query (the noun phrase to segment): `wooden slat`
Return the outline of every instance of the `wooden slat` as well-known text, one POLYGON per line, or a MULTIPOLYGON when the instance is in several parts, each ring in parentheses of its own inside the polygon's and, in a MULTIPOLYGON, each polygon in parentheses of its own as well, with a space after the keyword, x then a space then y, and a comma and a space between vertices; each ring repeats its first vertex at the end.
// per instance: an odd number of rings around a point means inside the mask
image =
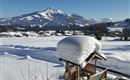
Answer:
POLYGON ((87 73, 91 75, 96 74, 96 66, 92 64, 87 64, 83 70, 87 73))

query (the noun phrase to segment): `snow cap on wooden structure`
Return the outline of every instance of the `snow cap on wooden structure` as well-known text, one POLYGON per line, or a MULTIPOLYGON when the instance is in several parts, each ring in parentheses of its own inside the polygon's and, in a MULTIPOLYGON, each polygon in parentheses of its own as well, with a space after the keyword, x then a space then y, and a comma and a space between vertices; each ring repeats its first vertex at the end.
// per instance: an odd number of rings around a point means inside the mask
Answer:
POLYGON ((70 36, 68 37, 67 37, 63 39, 58 43, 57 48, 58 53, 59 57, 60 58, 67 61, 74 63, 81 66, 82 67, 84 67, 86 65, 86 61, 85 60, 94 52, 95 52, 99 53, 102 57, 106 58, 104 54, 102 53, 101 52, 101 46, 100 42, 96 39, 92 37, 88 36, 70 36))

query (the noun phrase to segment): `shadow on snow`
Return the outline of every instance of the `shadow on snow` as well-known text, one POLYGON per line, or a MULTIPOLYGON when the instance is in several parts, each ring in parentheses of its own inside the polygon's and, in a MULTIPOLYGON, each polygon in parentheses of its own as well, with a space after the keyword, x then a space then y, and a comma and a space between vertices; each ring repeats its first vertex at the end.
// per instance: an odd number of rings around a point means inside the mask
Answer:
POLYGON ((59 58, 57 57, 56 56, 56 47, 43 47, 45 48, 39 47, 33 47, 18 45, 3 45, 5 46, 0 46, 0 51, 1 53, 0 54, 3 55, 5 54, 3 53, 5 53, 11 54, 23 57, 18 59, 18 60, 27 59, 29 55, 31 58, 32 58, 45 61, 58 64, 59 65, 53 66, 56 67, 62 67, 63 65, 63 64, 60 60, 59 62, 59 58))

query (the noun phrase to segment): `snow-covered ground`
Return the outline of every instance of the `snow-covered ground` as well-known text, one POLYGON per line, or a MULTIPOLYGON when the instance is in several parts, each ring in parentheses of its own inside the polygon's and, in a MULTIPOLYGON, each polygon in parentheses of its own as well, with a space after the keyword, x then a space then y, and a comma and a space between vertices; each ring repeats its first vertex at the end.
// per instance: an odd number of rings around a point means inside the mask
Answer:
MULTIPOLYGON (((62 77, 63 76, 64 68, 63 63, 59 61, 57 57, 55 57, 56 53, 56 48, 57 44, 61 39, 65 38, 64 36, 60 36, 56 37, 57 36, 52 36, 50 37, 15 37, 1 38, 0 41, 0 63, 1 61, 0 68, 0 78, 1 78, 0 80, 34 80, 45 80, 47 76, 51 79, 49 80, 57 80, 58 77, 62 77), (47 67, 48 65, 48 69, 47 67), (48 76, 47 74, 48 72, 48 76)), ((104 38, 104 39, 101 43, 103 47, 102 49, 103 53, 108 57, 107 61, 103 61, 101 62, 99 61, 98 65, 123 73, 130 76, 130 42, 128 41, 119 41, 111 40, 114 38, 104 38)))

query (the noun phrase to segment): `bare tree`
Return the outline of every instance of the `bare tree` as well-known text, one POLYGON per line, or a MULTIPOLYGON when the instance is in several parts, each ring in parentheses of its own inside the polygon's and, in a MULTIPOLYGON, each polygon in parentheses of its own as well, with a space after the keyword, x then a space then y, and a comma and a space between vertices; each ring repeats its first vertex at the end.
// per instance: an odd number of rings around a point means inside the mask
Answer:
POLYGON ((128 39, 130 36, 130 28, 124 28, 123 30, 123 34, 124 40, 128 40, 128 39))

